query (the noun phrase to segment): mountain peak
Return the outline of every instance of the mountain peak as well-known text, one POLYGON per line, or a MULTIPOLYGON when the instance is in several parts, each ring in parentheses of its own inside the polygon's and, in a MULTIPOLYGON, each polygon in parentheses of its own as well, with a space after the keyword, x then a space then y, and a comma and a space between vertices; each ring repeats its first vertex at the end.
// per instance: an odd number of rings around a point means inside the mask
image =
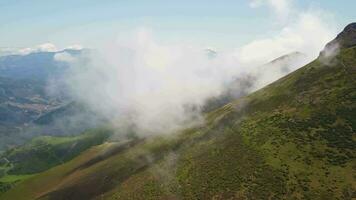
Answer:
POLYGON ((283 61, 287 59, 295 59, 299 58, 298 59, 302 57, 303 57, 307 56, 305 54, 298 51, 294 51, 294 52, 289 53, 281 56, 269 62, 268 64, 273 64, 283 61))
POLYGON ((339 48, 348 48, 356 45, 356 22, 353 22, 346 26, 342 32, 338 34, 336 38, 327 44, 326 47, 327 48, 334 46, 337 44, 339 48))
POLYGON ((356 46, 356 22, 353 22, 346 26, 343 31, 339 33, 335 39, 326 44, 325 48, 320 52, 320 57, 324 59, 329 59, 333 57, 340 49, 343 49, 351 47, 356 46))

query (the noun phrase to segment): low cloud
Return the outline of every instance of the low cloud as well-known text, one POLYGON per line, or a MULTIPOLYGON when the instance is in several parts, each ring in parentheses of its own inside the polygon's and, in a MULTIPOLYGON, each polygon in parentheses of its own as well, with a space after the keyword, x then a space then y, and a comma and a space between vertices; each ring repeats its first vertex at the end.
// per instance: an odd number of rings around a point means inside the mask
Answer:
MULTIPOLYGON (((207 101, 224 93, 229 84, 234 84, 238 80, 246 80, 246 77, 251 77, 248 84, 240 84, 236 87, 232 87, 236 94, 250 92, 262 87, 317 57, 322 48, 335 34, 334 30, 324 19, 322 14, 311 10, 297 15, 287 15, 292 17, 276 34, 253 41, 232 51, 221 51, 207 54, 206 47, 162 44, 154 36, 154 32, 144 28, 139 29, 129 38, 119 38, 97 50, 84 53, 78 59, 74 59, 63 53, 56 55, 56 59, 67 62, 72 65, 65 76, 64 82, 73 99, 87 105, 96 113, 109 119, 115 124, 127 124, 141 134, 155 134, 170 133, 187 126, 202 122, 201 112, 207 101), (267 65, 263 65, 278 57, 296 51, 303 52, 302 56, 294 59, 267 65)), ((283 9, 291 9, 289 1, 267 1, 273 6, 277 13, 290 12, 283 9)), ((255 1, 253 7, 260 3, 255 1)))
POLYGON ((67 52, 58 52, 60 53, 56 53, 53 58, 54 58, 55 61, 63 62, 67 62, 72 63, 74 62, 76 58, 72 55, 67 52))
POLYGON ((334 42, 328 43, 321 53, 320 52, 319 61, 321 62, 325 65, 327 65, 327 66, 336 64, 336 60, 334 59, 336 55, 340 52, 340 44, 335 40, 334 42))
POLYGON ((78 50, 82 50, 83 48, 83 46, 79 44, 75 44, 68 46, 64 49, 78 50))
POLYGON ((76 50, 80 50, 84 48, 81 45, 77 44, 71 45, 64 48, 58 48, 55 44, 51 43, 44 43, 33 47, 28 47, 20 49, 16 51, 13 51, 13 54, 27 55, 28 54, 38 52, 58 52, 67 49, 76 50))
MULTIPOLYGON (((272 59, 287 53, 297 51, 306 54, 310 60, 316 58, 327 42, 328 42, 334 38, 336 34, 336 28, 332 24, 330 18, 326 12, 315 8, 310 8, 306 11, 299 10, 297 7, 293 7, 297 14, 289 15, 287 19, 287 23, 283 25, 280 31, 274 31, 273 35, 264 37, 250 42, 242 47, 238 49, 237 55, 242 63, 254 63, 256 65, 265 63, 272 59)), ((271 4, 271 6, 277 4, 285 4, 290 6, 291 2, 287 0, 279 1, 266 0, 264 1, 257 1, 271 4)))
POLYGON ((41 44, 35 47, 30 47, 21 49, 18 51, 19 53, 24 55, 35 52, 54 52, 58 51, 58 49, 54 44, 50 43, 43 43, 45 44, 41 44))

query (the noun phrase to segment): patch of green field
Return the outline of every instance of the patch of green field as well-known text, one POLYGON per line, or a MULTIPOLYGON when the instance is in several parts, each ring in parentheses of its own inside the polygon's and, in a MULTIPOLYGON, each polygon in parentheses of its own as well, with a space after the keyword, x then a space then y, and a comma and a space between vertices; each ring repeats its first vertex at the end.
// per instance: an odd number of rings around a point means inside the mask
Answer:
POLYGON ((35 174, 46 170, 57 165, 62 164, 75 157, 84 151, 91 147, 102 143, 108 139, 112 134, 112 130, 102 128, 88 131, 80 135, 71 137, 69 136, 65 137, 43 136, 35 138, 27 144, 9 150, 3 153, 0 157, 0 193, 3 193, 13 187, 20 182, 31 177, 35 174))
POLYGON ((29 175, 7 175, 3 177, 0 178, 0 182, 5 183, 11 183, 24 180, 29 178, 35 175, 33 174, 29 175))
MULTIPOLYGON (((89 130, 80 135, 71 137, 63 137, 45 136, 37 137, 25 145, 8 150, 0 156, 0 159, 5 159, 10 163, 6 163, 6 166, 12 165, 5 173, 13 175, 37 173, 48 169, 54 166, 65 162, 73 158, 83 151, 91 147, 102 143, 112 135, 112 131, 108 129, 89 130)), ((6 167, 3 164, 2 167, 6 167)))
POLYGON ((35 175, 6 175, 0 178, 0 195, 13 187, 17 184, 24 180, 25 180, 35 175))

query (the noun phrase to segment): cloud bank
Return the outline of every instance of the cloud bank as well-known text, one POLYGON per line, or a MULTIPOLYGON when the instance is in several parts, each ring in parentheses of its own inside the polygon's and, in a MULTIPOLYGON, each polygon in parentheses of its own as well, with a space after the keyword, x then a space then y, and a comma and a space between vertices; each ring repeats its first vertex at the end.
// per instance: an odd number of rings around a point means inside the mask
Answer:
POLYGON ((56 53, 53 58, 54 58, 55 61, 64 62, 66 62, 71 63, 75 61, 75 57, 70 54, 67 52, 58 52, 60 53, 56 53))
MULTIPOLYGON (((229 84, 238 79, 250 76, 254 77, 253 87, 249 88, 250 92, 260 88, 284 75, 290 71, 298 68, 317 56, 322 48, 335 34, 334 29, 326 22, 322 12, 316 12, 309 10, 295 15, 291 13, 292 7, 291 1, 285 0, 268 0, 264 1, 251 1, 251 6, 255 7, 267 5, 278 19, 282 16, 288 17, 287 23, 273 35, 256 40, 236 49, 217 52, 212 56, 202 47, 171 44, 160 44, 149 29, 141 28, 129 38, 120 38, 96 51, 87 52, 77 59, 64 54, 56 54, 54 58, 70 63, 72 66, 67 73, 64 81, 74 99, 87 105, 98 114, 111 119, 114 124, 128 124, 138 132, 144 134, 154 134, 171 133, 182 127, 202 122, 201 109, 209 98, 220 96, 229 84), (287 63, 288 70, 283 70, 286 66, 270 64, 261 68, 262 65, 282 55, 297 51, 301 52, 307 55, 296 61, 290 59, 287 63)), ((238 87, 234 90, 246 89, 238 87)))
POLYGON ((61 51, 67 49, 76 50, 80 50, 84 48, 80 45, 76 44, 68 46, 64 48, 60 48, 55 45, 56 44, 50 43, 44 43, 39 45, 38 45, 34 47, 29 47, 20 49, 16 51, 13 51, 13 54, 27 55, 28 54, 38 52, 56 52, 61 51))
POLYGON ((286 53, 295 51, 302 52, 308 56, 309 60, 316 58, 327 42, 334 38, 337 32, 332 19, 328 13, 320 9, 311 7, 307 9, 302 10, 295 6, 294 5, 292 0, 251 0, 250 5, 254 8, 262 6, 266 6, 273 11, 272 19, 277 20, 277 22, 282 12, 285 16, 283 18, 284 22, 279 31, 273 31, 273 35, 267 36, 253 41, 241 47, 237 53, 241 62, 250 63, 261 64, 286 53))

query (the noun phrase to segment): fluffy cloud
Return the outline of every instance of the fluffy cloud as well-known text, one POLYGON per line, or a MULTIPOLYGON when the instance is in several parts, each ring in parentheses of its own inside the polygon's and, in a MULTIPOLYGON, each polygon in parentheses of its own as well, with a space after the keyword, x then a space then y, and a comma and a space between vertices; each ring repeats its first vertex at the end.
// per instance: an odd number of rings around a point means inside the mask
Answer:
POLYGON ((61 62, 66 62, 70 63, 74 61, 75 61, 75 57, 74 57, 70 54, 66 52, 58 52, 60 53, 56 53, 54 56, 54 60, 61 62))
POLYGON ((71 45, 62 49, 59 48, 55 45, 51 43, 43 43, 45 44, 41 44, 34 47, 29 47, 18 50, 18 53, 24 55, 31 53, 38 52, 55 52, 60 51, 65 49, 80 50, 84 48, 81 45, 77 44, 71 45))
POLYGON ((43 43, 45 44, 41 44, 35 47, 31 47, 20 49, 19 52, 21 54, 25 54, 23 55, 35 52, 54 52, 58 51, 58 49, 54 44, 50 43, 43 43))
POLYGON ((212 59, 207 56, 203 48, 177 45, 164 45, 157 43, 152 34, 148 31, 141 29, 129 40, 125 39, 101 49, 93 54, 85 55, 84 64, 80 62, 71 63, 76 66, 70 68, 65 80, 75 99, 88 105, 99 114, 113 118, 122 118, 118 121, 123 121, 123 117, 130 118, 130 122, 134 124, 141 133, 149 134, 160 133, 168 133, 184 125, 185 126, 192 122, 199 122, 200 117, 199 108, 207 98, 218 94, 227 78, 232 70, 240 70, 235 65, 227 62, 224 55, 212 59))
POLYGON ((45 44, 38 45, 36 49, 39 51, 44 52, 53 52, 58 51, 58 49, 54 44, 50 43, 43 43, 45 44))
MULTIPOLYGON (((220 51, 211 56, 207 55, 205 48, 180 45, 161 44, 156 41, 151 32, 144 29, 138 30, 136 34, 131 34, 132 38, 120 38, 95 52, 90 52, 75 62, 70 63, 73 65, 65 76, 65 82, 74 99, 90 106, 98 115, 102 115, 114 120, 115 123, 128 122, 142 134, 169 133, 181 127, 185 127, 193 122, 201 122, 200 109, 208 99, 222 93, 230 81, 251 76, 256 77, 253 89, 257 89, 277 79, 286 74, 283 70, 285 66, 267 66, 268 73, 261 74, 261 65, 284 54, 296 51, 300 51, 308 55, 303 61, 290 61, 290 70, 294 70, 317 56, 322 47, 335 35, 333 31, 318 13, 312 11, 308 12, 300 12, 296 15, 290 15, 290 6, 289 1, 275 1, 269 0, 269 4, 278 16, 283 13, 288 13, 288 23, 281 28, 276 34, 253 41, 239 48, 235 51, 220 51)), ((65 54, 60 54, 55 58, 69 63, 72 59, 65 54)))
POLYGON ((79 44, 74 44, 72 45, 71 45, 65 48, 66 49, 78 50, 82 50, 83 48, 83 46, 79 44))
POLYGON ((302 11, 297 8, 291 8, 289 0, 279 1, 265 0, 267 1, 254 1, 250 2, 255 6, 262 2, 268 3, 277 10, 277 6, 281 10, 287 10, 292 9, 298 11, 296 14, 290 15, 287 19, 288 23, 283 26, 280 31, 275 32, 273 35, 252 41, 244 46, 238 49, 237 55, 242 63, 250 63, 261 64, 266 62, 281 55, 295 51, 303 52, 308 56, 310 60, 316 57, 325 44, 335 37, 336 33, 336 28, 331 25, 330 21, 322 11, 314 9, 310 9, 306 11, 302 11))
MULTIPOLYGON (((198 123, 202 120, 200 113, 201 109, 209 98, 220 95, 226 89, 226 85, 237 78, 249 75, 257 77, 255 89, 273 81, 285 74, 280 71, 279 67, 270 66, 268 76, 260 76, 258 66, 253 59, 247 59, 249 53, 261 51, 258 46, 243 47, 243 54, 235 55, 235 52, 225 51, 218 52, 210 56, 203 47, 179 45, 163 45, 157 42, 150 31, 141 29, 129 39, 125 38, 112 43, 95 52, 86 53, 83 58, 71 63, 73 65, 65 76, 65 81, 74 99, 88 105, 99 115, 105 116, 111 119, 118 119, 114 123, 127 122, 135 127, 140 134, 156 134, 173 132, 181 127, 185 127, 192 123, 198 123), (243 55, 246 60, 241 60, 243 55)), ((58 54, 57 59, 70 61, 65 54, 58 54)), ((284 53, 284 49, 280 51, 274 50, 275 53, 284 53)), ((269 48, 276 48, 272 42, 269 48)), ((298 65, 293 68, 302 66, 298 65)), ((275 58, 282 54, 278 54, 275 58)))

